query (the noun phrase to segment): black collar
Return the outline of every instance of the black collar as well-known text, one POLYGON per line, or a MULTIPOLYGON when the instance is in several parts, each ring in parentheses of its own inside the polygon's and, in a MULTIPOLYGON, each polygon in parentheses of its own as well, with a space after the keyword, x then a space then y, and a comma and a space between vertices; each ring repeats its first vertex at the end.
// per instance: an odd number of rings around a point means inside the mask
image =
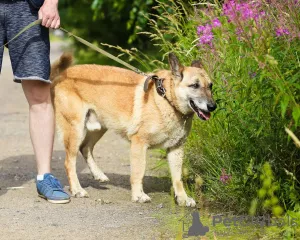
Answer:
MULTIPOLYGON (((175 105, 166 97, 166 90, 163 85, 164 78, 160 78, 156 75, 149 75, 146 79, 144 85, 144 91, 147 92, 148 90, 149 83, 151 80, 154 81, 156 88, 157 93, 162 97, 167 100, 168 103, 178 112, 179 112, 175 105)), ((193 114, 193 113, 191 114, 183 115, 182 118, 187 119, 194 115, 193 114)))

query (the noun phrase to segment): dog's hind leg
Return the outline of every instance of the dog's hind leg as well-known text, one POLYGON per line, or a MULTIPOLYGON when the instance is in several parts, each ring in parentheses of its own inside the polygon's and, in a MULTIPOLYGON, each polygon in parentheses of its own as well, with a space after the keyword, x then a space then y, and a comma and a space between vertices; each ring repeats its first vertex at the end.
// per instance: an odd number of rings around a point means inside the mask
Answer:
POLYGON ((99 180, 101 182, 105 182, 109 181, 108 177, 104 174, 102 170, 99 168, 94 160, 93 153, 94 146, 105 133, 108 130, 104 129, 100 129, 102 130, 92 131, 87 131, 85 138, 80 147, 80 151, 85 159, 95 180, 99 180))
POLYGON ((130 157, 131 165, 131 179, 132 197, 132 201, 135 202, 140 202, 142 203, 151 201, 151 199, 148 195, 144 193, 143 188, 143 178, 145 173, 146 163, 146 159, 147 145, 141 141, 140 141, 138 137, 134 136, 131 140, 131 153, 130 157))
POLYGON ((88 193, 81 187, 77 174, 76 169, 76 161, 79 148, 84 138, 85 138, 86 130, 84 126, 85 122, 84 116, 81 116, 80 109, 76 111, 65 111, 61 115, 60 111, 56 111, 56 117, 60 119, 59 123, 60 123, 59 129, 62 131, 65 148, 66 152, 65 167, 67 174, 70 186, 70 191, 73 196, 78 197, 88 197, 88 193))

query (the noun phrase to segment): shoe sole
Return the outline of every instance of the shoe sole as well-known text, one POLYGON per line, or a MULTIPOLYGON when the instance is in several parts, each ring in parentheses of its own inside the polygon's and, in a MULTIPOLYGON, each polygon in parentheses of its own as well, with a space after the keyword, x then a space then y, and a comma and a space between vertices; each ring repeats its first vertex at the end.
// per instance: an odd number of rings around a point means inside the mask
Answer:
POLYGON ((62 200, 55 200, 47 199, 45 196, 41 195, 37 195, 40 197, 46 200, 51 203, 56 204, 65 204, 70 202, 71 200, 70 199, 62 200))

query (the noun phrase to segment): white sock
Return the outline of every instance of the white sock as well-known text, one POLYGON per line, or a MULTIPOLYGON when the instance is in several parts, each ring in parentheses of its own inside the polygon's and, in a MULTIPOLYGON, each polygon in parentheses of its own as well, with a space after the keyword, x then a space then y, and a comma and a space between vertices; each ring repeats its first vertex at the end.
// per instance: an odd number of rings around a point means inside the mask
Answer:
POLYGON ((44 180, 44 175, 37 175, 37 180, 40 181, 44 180))

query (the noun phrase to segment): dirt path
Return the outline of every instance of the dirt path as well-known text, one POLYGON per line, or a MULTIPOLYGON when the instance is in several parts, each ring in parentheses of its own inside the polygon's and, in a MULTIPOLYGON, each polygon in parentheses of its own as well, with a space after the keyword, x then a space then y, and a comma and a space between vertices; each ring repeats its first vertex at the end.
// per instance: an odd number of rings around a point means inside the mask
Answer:
MULTIPOLYGON (((7 52, 6 51, 2 68, 0 94, 1 107, 0 112, 0 197, 0 238, 5 240, 30 239, 53 239, 57 240, 64 239, 90 239, 161 239, 160 226, 162 224, 157 216, 161 211, 165 211, 170 201, 170 182, 165 178, 158 178, 158 173, 150 170, 154 161, 150 159, 150 167, 148 164, 145 181, 145 190, 152 198, 152 203, 146 204, 139 204, 131 203, 129 176, 130 171, 129 160, 128 143, 123 141, 120 137, 110 132, 106 134, 96 147, 95 152, 95 159, 110 179, 109 184, 103 184, 93 180, 82 157, 78 157, 78 171, 80 180, 83 186, 90 194, 90 199, 72 199, 71 203, 66 205, 53 205, 37 197, 34 179, 36 171, 34 158, 28 130, 28 106, 20 85, 13 82, 10 64, 7 52), (7 187, 17 187, 19 186, 25 187, 17 190, 8 190, 7 187), (112 203, 103 204, 97 199, 103 199, 112 203), (160 209, 163 202, 164 209, 160 209)), ((68 185, 63 165, 64 157, 64 152, 62 144, 56 140, 53 158, 53 172, 61 179, 64 184, 68 185)), ((60 44, 52 44, 51 59, 54 60, 61 55, 60 44)))

